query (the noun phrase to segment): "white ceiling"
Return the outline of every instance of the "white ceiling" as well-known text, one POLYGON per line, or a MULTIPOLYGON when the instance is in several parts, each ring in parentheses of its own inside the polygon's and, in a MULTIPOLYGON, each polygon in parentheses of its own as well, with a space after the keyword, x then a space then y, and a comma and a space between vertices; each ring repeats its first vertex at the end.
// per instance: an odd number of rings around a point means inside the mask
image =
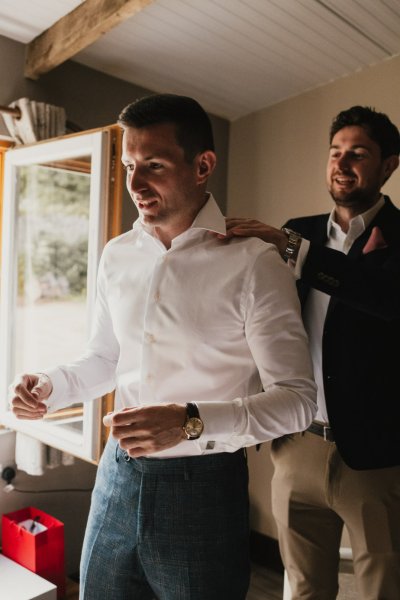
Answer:
MULTIPOLYGON (((394 56, 400 54, 400 0, 155 0, 150 5, 112 30, 74 57, 77 62, 157 92, 169 92, 193 96, 210 112, 232 120, 334 80, 394 56)), ((26 44, 81 3, 79 0, 0 0, 0 34, 26 44)))

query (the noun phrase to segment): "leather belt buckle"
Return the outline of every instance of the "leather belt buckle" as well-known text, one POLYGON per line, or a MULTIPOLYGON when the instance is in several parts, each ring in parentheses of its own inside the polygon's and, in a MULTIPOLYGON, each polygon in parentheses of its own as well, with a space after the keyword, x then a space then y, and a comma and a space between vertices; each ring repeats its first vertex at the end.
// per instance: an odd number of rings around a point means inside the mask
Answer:
POLYGON ((335 441, 333 435, 331 427, 328 425, 324 425, 321 423, 316 422, 312 422, 310 426, 308 427, 307 431, 311 431, 310 432, 323 438, 324 440, 325 441, 330 442, 334 442, 335 441))

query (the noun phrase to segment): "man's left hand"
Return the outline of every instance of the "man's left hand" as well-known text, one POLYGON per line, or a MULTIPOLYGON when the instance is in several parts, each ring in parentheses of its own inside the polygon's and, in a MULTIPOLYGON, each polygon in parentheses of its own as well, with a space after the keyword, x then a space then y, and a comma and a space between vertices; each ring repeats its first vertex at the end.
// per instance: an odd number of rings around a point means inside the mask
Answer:
POLYGON ((111 427, 111 435, 119 441, 120 447, 128 453, 130 457, 135 458, 149 455, 175 446, 185 439, 182 429, 186 418, 186 407, 178 404, 167 404, 127 409, 107 415, 103 419, 104 424, 111 427))

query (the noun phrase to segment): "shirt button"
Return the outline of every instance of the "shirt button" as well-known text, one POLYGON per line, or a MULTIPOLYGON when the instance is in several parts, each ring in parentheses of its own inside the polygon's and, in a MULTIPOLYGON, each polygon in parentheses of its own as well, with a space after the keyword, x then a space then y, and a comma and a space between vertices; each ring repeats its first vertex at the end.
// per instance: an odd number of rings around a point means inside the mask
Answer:
POLYGON ((154 335, 147 332, 145 334, 145 339, 148 343, 152 343, 155 342, 155 338, 154 335))
POLYGON ((154 298, 155 302, 159 302, 160 300, 160 292, 157 291, 154 295, 154 298))
POLYGON ((147 374, 146 378, 146 382, 147 384, 151 384, 152 383, 154 379, 153 375, 149 373, 150 374, 147 374))

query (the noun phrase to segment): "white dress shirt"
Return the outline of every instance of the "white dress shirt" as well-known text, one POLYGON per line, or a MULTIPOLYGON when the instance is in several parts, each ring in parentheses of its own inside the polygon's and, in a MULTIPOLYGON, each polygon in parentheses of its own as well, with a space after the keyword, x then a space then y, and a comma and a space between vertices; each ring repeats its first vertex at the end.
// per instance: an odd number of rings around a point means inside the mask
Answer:
MULTIPOLYGON (((325 320, 329 302, 330 296, 318 290, 312 288, 309 292, 303 314, 304 322, 309 338, 315 380, 317 384, 317 399, 318 409, 316 420, 329 424, 324 391, 322 364, 322 339, 325 320)), ((347 254, 355 240, 363 233, 384 204, 384 199, 381 195, 380 201, 367 211, 351 219, 347 233, 343 232, 335 220, 335 209, 333 209, 327 223, 327 241, 326 246, 347 254)), ((300 274, 309 246, 308 240, 303 240, 296 267, 296 273, 300 274), (306 242, 303 247, 303 241, 306 242)))
POLYGON ((213 232, 226 233, 225 220, 211 195, 190 228, 175 238, 168 250, 158 239, 145 232, 139 220, 134 223, 132 230, 109 241, 104 250, 99 267, 97 298, 91 337, 85 355, 75 362, 47 372, 53 383, 53 392, 48 401, 49 409, 55 410, 73 403, 92 400, 116 388, 115 409, 157 404, 196 402, 205 427, 199 440, 182 442, 175 447, 151 456, 168 457, 227 451, 231 452, 243 447, 307 428, 316 412, 315 387, 306 336, 301 318, 294 277, 273 246, 254 238, 234 238, 228 241, 220 241, 213 232))

